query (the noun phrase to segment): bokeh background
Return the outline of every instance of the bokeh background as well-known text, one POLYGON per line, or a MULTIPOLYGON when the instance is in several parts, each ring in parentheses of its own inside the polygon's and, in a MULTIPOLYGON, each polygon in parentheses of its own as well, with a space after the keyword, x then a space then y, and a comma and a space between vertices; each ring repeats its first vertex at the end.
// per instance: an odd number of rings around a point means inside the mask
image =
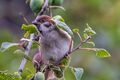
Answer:
MULTIPOLYGON (((62 5, 65 7, 66 11, 55 10, 54 15, 57 14, 61 15, 65 18, 66 22, 72 29, 75 28, 79 28, 81 35, 87 23, 96 31, 97 35, 93 36, 93 40, 96 44, 96 47, 100 48, 104 48, 108 50, 110 52, 111 56, 110 58, 100 58, 96 57, 94 52, 81 51, 77 51, 71 55, 72 57, 71 64, 69 65, 76 67, 80 67, 84 69, 84 74, 82 78, 82 80, 120 80, 120 57, 119 59, 120 53, 120 0, 65 0, 64 4, 62 5)), ((21 14, 25 16, 28 20, 30 23, 35 17, 34 15, 30 9, 28 4, 25 3, 25 0, 0 0, 0 44, 3 42, 19 42, 19 39, 23 37, 23 32, 21 29, 21 25, 26 22, 22 18, 21 14)), ((20 62, 22 58, 18 54, 14 54, 12 50, 11 51, 4 53, 0 53, 0 71, 7 70, 11 73, 17 71, 18 68, 20 64, 20 62)), ((80 41, 79 40, 76 36, 75 40, 75 44, 76 44, 80 41)), ((29 68, 30 64, 27 64, 28 68, 29 68)), ((31 51, 31 55, 33 54, 31 51)))

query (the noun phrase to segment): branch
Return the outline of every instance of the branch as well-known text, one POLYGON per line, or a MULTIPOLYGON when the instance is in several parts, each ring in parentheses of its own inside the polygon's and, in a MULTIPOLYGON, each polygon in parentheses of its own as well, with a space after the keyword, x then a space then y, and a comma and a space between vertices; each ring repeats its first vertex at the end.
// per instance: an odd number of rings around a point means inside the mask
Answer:
POLYGON ((68 53, 70 54, 79 49, 80 49, 83 44, 87 42, 91 39, 91 36, 88 37, 88 38, 81 42, 70 52, 68 53))
MULTIPOLYGON (((30 36, 30 40, 26 49, 25 50, 25 55, 28 55, 30 51, 33 41, 32 41, 34 38, 34 34, 31 34, 30 36)), ((18 70, 19 75, 21 75, 22 72, 24 68, 27 61, 24 57, 23 59, 18 70)), ((44 4, 41 10, 38 15, 43 15, 44 13, 47 9, 49 0, 45 0, 44 4)), ((25 18, 23 19, 27 22, 25 18)))
MULTIPOLYGON (((29 55, 30 50, 33 42, 32 40, 34 39, 34 34, 31 34, 30 36, 30 40, 28 44, 26 49, 25 50, 25 55, 29 55)), ((18 70, 19 75, 21 75, 22 72, 24 68, 27 61, 24 57, 23 59, 18 70)), ((49 0, 43 0, 45 1, 43 6, 41 10, 38 15, 43 15, 44 13, 47 9, 49 0)), ((26 22, 28 23, 25 17, 23 17, 26 22)))
POLYGON ((80 36, 79 32, 75 33, 77 34, 81 42, 83 41, 81 35, 80 36))
MULTIPOLYGON (((34 38, 34 34, 31 34, 30 37, 30 42, 28 44, 26 49, 25 50, 25 55, 28 55, 30 51, 33 41, 32 41, 34 38)), ((19 75, 21 75, 22 72, 24 68, 27 61, 24 57, 23 59, 18 70, 19 75)))
POLYGON ((46 11, 48 6, 49 0, 43 0, 45 1, 43 6, 41 10, 38 14, 39 15, 43 15, 45 11, 46 11))

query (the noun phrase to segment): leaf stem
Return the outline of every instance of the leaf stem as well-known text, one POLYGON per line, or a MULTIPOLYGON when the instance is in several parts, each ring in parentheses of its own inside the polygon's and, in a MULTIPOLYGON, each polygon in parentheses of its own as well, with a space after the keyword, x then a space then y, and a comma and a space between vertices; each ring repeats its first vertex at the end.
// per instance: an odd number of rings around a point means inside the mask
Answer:
POLYGON ((80 48, 80 50, 92 51, 96 51, 96 48, 80 48))
POLYGON ((64 11, 65 11, 64 7, 60 6, 50 6, 50 8, 58 8, 64 11))
POLYGON ((81 36, 79 32, 75 33, 77 34, 81 42, 83 41, 81 36))

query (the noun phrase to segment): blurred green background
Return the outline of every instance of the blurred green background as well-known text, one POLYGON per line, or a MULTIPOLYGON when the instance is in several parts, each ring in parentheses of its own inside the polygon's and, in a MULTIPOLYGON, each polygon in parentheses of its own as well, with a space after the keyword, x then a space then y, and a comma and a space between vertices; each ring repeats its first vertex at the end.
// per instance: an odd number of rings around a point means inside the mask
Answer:
MULTIPOLYGON (((55 10, 54 15, 57 14, 61 15, 65 18, 66 22, 72 29, 75 28, 79 28, 81 35, 87 23, 96 31, 97 35, 93 36, 93 41, 96 43, 96 47, 100 48, 104 48, 108 50, 112 56, 113 57, 107 58, 100 58, 96 57, 94 52, 80 51, 76 51, 76 52, 72 54, 72 60, 70 65, 76 67, 80 67, 84 68, 84 74, 82 78, 82 80, 120 80, 120 57, 119 59, 120 53, 120 4, 120 0, 65 0, 65 3, 62 5, 65 7, 66 11, 55 10)), ((21 25, 26 22, 22 18, 21 14, 23 14, 28 20, 30 22, 35 18, 27 3, 26 5, 25 0, 0 0, 0 44, 3 42, 19 42, 19 39, 23 37, 23 32, 21 29, 21 25)), ((16 72, 20 64, 20 62, 22 58, 17 54, 13 54, 13 53, 12 49, 11 51, 4 53, 0 53, 0 71, 7 70, 10 72, 16 72)), ((75 42, 73 43, 77 44, 79 42, 78 38, 75 38, 75 42)), ((33 52, 31 52, 31 55, 33 55, 33 52)), ((29 62, 27 66, 31 66, 29 64, 29 62)))

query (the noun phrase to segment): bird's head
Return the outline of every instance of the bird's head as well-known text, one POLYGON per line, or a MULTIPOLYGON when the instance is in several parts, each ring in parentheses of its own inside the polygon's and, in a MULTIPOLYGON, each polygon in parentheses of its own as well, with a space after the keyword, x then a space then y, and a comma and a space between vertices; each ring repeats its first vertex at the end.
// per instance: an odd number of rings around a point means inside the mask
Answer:
POLYGON ((53 20, 52 21, 52 17, 45 15, 41 15, 43 16, 37 16, 36 18, 32 23, 36 25, 38 29, 41 34, 49 33, 53 30, 55 29, 55 24, 53 20))

